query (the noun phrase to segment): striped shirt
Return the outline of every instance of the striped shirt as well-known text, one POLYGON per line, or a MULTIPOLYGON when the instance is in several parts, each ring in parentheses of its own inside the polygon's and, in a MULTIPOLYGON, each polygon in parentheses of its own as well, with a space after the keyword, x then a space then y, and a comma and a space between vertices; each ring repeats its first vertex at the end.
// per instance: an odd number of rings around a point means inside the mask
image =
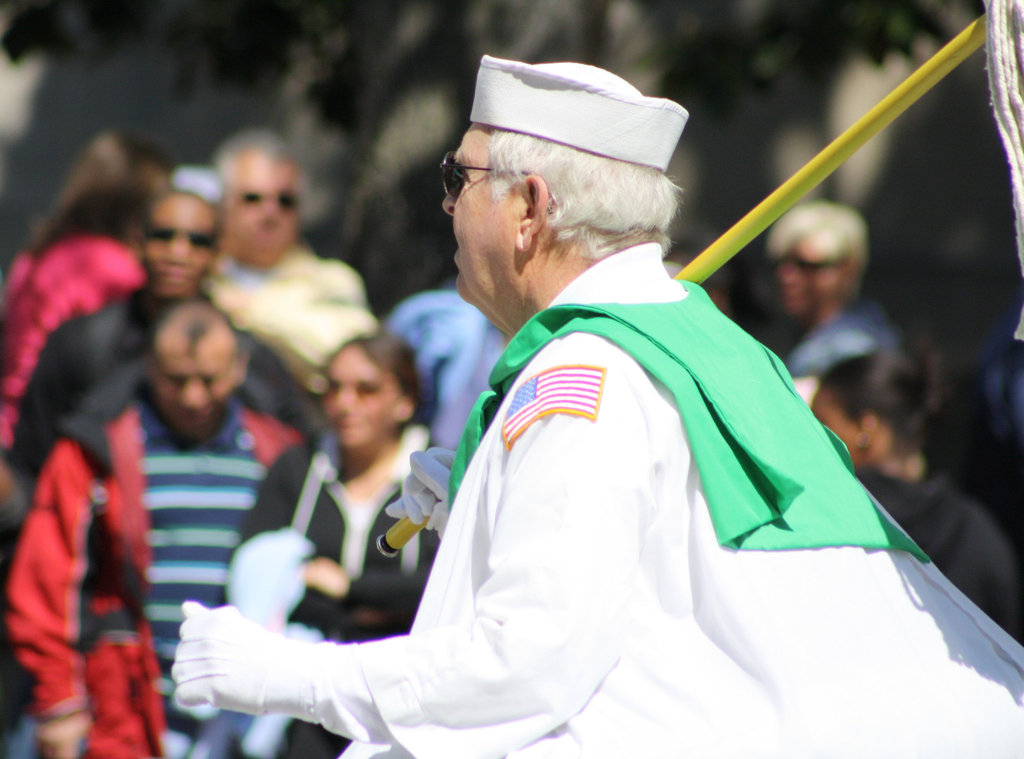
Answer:
POLYGON ((146 482, 142 500, 151 520, 148 540, 153 556, 146 575, 150 585, 144 609, 153 631, 155 645, 162 672, 161 690, 168 696, 174 691, 169 674, 178 640, 182 600, 193 599, 211 607, 224 604, 228 564, 239 539, 240 526, 254 502, 266 469, 255 459, 253 436, 241 426, 239 404, 232 403, 220 433, 201 444, 184 444, 162 423, 149 403, 140 400, 140 414, 144 439, 143 471, 146 482))

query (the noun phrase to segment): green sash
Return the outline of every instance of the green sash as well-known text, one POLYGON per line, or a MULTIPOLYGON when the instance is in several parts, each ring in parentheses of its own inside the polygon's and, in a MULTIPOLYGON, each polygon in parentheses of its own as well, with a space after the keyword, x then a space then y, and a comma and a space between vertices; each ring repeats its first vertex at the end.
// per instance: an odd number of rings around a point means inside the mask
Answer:
POLYGON ((877 509, 873 501, 852 474, 852 465, 844 445, 817 420, 793 388, 791 378, 778 358, 722 314, 698 285, 679 283, 690 293, 682 302, 664 304, 559 305, 536 314, 512 339, 490 375, 491 390, 480 395, 471 413, 457 451, 450 482, 452 502, 470 460, 500 404, 523 368, 549 341, 576 331, 599 335, 617 344, 671 391, 679 408, 703 486, 719 544, 738 549, 783 550, 852 545, 868 548, 908 551, 926 562, 927 556, 877 509))

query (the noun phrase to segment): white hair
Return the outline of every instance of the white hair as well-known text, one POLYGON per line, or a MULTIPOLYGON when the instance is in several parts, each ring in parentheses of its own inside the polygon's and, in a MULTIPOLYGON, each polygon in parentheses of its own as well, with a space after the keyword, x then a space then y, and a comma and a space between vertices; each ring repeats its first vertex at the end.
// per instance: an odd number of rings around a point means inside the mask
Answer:
POLYGON ((524 134, 493 129, 489 145, 492 192, 497 199, 503 196, 526 174, 536 174, 543 178, 554 201, 549 219, 558 241, 575 246, 585 258, 598 260, 624 248, 644 242, 658 242, 665 255, 670 247, 669 227, 678 209, 681 191, 668 177, 656 168, 615 160, 524 134))
POLYGON ((215 150, 213 164, 220 178, 223 187, 229 187, 234 179, 234 169, 236 161, 241 154, 252 151, 260 154, 279 164, 293 164, 299 171, 300 176, 304 174, 302 165, 296 153, 286 141, 273 131, 260 128, 253 128, 240 131, 229 137, 215 150))
POLYGON ((852 207, 824 200, 814 200, 799 204, 779 219, 770 231, 766 241, 766 250, 770 259, 778 259, 788 254, 798 245, 805 241, 812 242, 824 260, 836 262, 848 257, 856 261, 861 269, 865 268, 868 260, 868 226, 862 215, 852 207))

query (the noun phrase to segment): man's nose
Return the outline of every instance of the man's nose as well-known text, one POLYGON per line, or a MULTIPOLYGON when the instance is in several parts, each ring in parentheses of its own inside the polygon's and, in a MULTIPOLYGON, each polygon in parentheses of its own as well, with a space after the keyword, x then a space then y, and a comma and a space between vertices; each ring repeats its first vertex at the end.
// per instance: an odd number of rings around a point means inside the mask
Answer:
POLYGON ((358 404, 360 399, 359 394, 354 386, 344 386, 338 389, 336 399, 336 403, 339 408, 343 410, 350 410, 358 404))
POLYGON ((199 378, 190 378, 184 385, 182 389, 181 396, 182 404, 188 408, 200 408, 208 402, 210 396, 209 389, 204 381, 199 378))
POLYGON ((776 263, 775 274, 776 278, 780 281, 792 281, 799 278, 802 273, 798 265, 791 261, 784 260, 776 263))
POLYGON ((174 261, 178 262, 186 260, 191 256, 193 248, 192 244, 186 235, 178 234, 172 240, 169 246, 170 258, 174 261))

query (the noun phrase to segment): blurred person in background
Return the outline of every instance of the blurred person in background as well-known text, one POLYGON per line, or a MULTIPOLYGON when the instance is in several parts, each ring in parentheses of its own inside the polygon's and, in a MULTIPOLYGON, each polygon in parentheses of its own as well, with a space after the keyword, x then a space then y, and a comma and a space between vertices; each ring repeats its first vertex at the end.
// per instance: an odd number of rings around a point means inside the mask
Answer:
POLYGON ((1013 303, 992 325, 981 349, 975 375, 963 476, 964 486, 969 492, 989 505, 1014 542, 1019 555, 1024 556, 1024 343, 1015 337, 1024 304, 1024 291, 1018 293, 1013 303))
POLYGON ((323 392, 326 383, 320 371, 328 358, 344 340, 376 329, 376 320, 368 308, 364 286, 360 275, 344 262, 319 258, 301 238, 301 205, 306 179, 297 157, 279 136, 264 130, 246 130, 231 137, 216 151, 214 161, 223 191, 223 258, 209 285, 213 302, 230 315, 236 325, 258 336, 278 352, 301 384, 312 393, 323 392))
POLYGON ((16 256, 4 281, 2 351, 0 369, 0 447, 10 447, 19 413, 21 399, 47 337, 60 324, 71 317, 92 312, 113 301, 125 298, 142 284, 146 275, 136 253, 151 199, 168 185, 172 164, 169 155, 157 144, 125 132, 105 131, 92 138, 73 164, 51 214, 37 227, 26 250, 16 256))
MULTIPOLYGON (((749 257, 735 256, 725 262, 700 284, 717 307, 727 316, 756 338, 765 341, 772 326, 768 304, 773 295, 768 284, 749 257)), ((708 226, 698 222, 691 222, 673 236, 673 243, 664 260, 664 265, 670 276, 675 277, 689 264, 716 241, 717 237, 708 226)))
POLYGON ((796 380, 818 377, 840 360, 882 349, 897 348, 901 335, 878 304, 861 298, 860 287, 868 262, 868 227, 861 214, 851 207, 823 200, 801 203, 780 218, 771 229, 766 240, 767 255, 774 268, 782 309, 798 328, 799 340, 784 359, 787 367, 796 380))
POLYGON ((1021 583, 1018 554, 1009 536, 985 505, 960 491, 945 473, 929 472, 923 451, 930 423, 940 408, 941 390, 934 359, 923 353, 918 359, 896 352, 878 352, 841 361, 824 374, 812 403, 813 413, 847 445, 859 480, 932 559, 936 566, 967 596, 1014 637, 1021 639, 1021 583))
MULTIPOLYGON (((75 409, 95 383, 121 368, 140 363, 152 323, 169 305, 202 295, 204 286, 218 258, 219 214, 216 204, 190 191, 170 189, 161 193, 148 209, 139 255, 145 271, 145 282, 125 300, 111 304, 97 312, 70 319, 55 330, 47 340, 25 394, 10 453, 11 463, 29 479, 35 478, 60 432, 60 421, 75 409)), ((238 392, 244 403, 267 411, 291 426, 306 429, 305 402, 296 382, 273 351, 249 334, 238 335, 249 358, 245 378, 238 392)))
MULTIPOLYGON (((12 654, 4 619, 7 603, 5 590, 0 595, 0 755, 10 759, 24 759, 30 756, 31 735, 30 728, 23 723, 23 716, 30 686, 29 678, 12 654)), ((4 456, 0 455, 0 588, 6 589, 11 560, 28 505, 28 494, 4 456)))
POLYGON ((454 449, 457 445, 470 411, 480 393, 488 389, 487 382, 490 372, 506 344, 506 338, 478 309, 461 298, 451 281, 437 289, 416 293, 398 303, 386 319, 387 329, 405 339, 414 349, 421 387, 421 400, 416 418, 429 426, 432 442, 440 447, 454 449))
MULTIPOLYGON (((384 507, 400 496, 402 482, 410 471, 410 454, 427 449, 427 429, 412 422, 420 396, 413 350, 397 336, 381 332, 347 342, 327 363, 328 387, 322 398, 328 428, 322 434, 285 452, 270 470, 243 528, 243 542, 233 560, 229 599, 245 613, 265 604, 272 577, 294 576, 299 586, 287 613, 273 615, 317 631, 319 639, 359 642, 408 632, 439 543, 436 532, 424 532, 412 540, 396 558, 386 558, 375 549, 375 539, 393 524, 384 507), (289 552, 298 539, 301 549, 289 552)), ((290 728, 284 757, 291 759, 334 759, 349 741, 318 725, 296 720, 290 728)))
POLYGON ((299 434, 268 415, 243 407, 235 394, 245 374, 246 357, 226 316, 205 300, 193 298, 166 309, 156 321, 146 350, 145 375, 126 383, 107 381, 95 388, 98 403, 84 402, 80 413, 69 420, 40 474, 32 505, 16 547, 8 588, 7 627, 15 654, 35 681, 30 712, 37 720, 36 737, 42 759, 136 759, 185 756, 196 742, 215 759, 230 745, 230 735, 204 733, 204 726, 220 724, 174 705, 169 670, 176 646, 182 599, 200 597, 222 604, 229 559, 238 542, 241 525, 268 467, 285 447, 299 440, 299 434))

